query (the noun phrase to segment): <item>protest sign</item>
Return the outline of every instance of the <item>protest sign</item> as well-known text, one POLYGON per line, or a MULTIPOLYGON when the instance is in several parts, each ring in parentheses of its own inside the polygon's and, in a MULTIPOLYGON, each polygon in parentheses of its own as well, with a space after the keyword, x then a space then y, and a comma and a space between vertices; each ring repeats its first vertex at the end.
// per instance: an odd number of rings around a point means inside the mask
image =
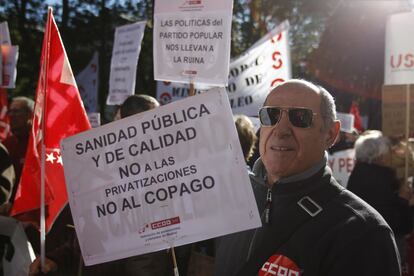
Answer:
POLYGON ((386 27, 385 65, 385 85, 410 84, 414 83, 414 36, 408 35, 414 28, 414 12, 410 12, 408 13, 403 13, 391 15, 388 19, 386 27))
POLYGON ((100 126, 101 124, 101 120, 100 113, 98 112, 89 112, 91 113, 87 113, 88 118, 92 128, 95 128, 100 126))
POLYGON ((159 80, 181 82, 189 83, 189 82, 209 84, 219 86, 226 86, 228 79, 228 75, 230 55, 230 42, 233 0, 204 0, 192 1, 170 0, 155 1, 153 46, 154 60, 154 79, 159 80))
POLYGON ((141 48, 141 44, 145 29, 146 21, 142 21, 126 25, 116 28, 111 62, 111 66, 109 87, 109 91, 106 104, 109 105, 117 105, 122 104, 124 100, 135 92, 135 85, 137 64, 139 55, 141 48))
MULTIPOLYGON (((227 90, 231 107, 234 114, 243 114, 249 116, 257 116, 258 111, 272 87, 286 80, 291 78, 291 70, 290 53, 288 41, 288 33, 289 25, 286 20, 258 41, 241 56, 233 60, 230 64, 230 71, 227 90)), ((167 82, 158 82, 157 87, 157 97, 161 103, 168 103, 182 98, 187 96, 189 91, 188 84, 183 84, 167 82)), ((195 93, 201 93, 209 88, 205 86, 195 85, 195 93)))
POLYGON ((340 185, 347 187, 348 181, 351 173, 355 165, 355 150, 352 148, 347 150, 339 151, 329 155, 328 162, 329 166, 332 170, 333 175, 340 185))
POLYGON ((351 133, 354 131, 354 124, 355 116, 352 114, 337 112, 337 117, 341 124, 340 131, 351 133))
POLYGON ((12 276, 28 275, 30 265, 35 258, 35 255, 31 245, 28 241, 21 222, 13 218, 4 216, 0 216, 0 244, 1 248, 0 260, 1 264, 0 265, 3 275, 12 276))
POLYGON ((411 136, 414 130, 414 97, 413 93, 414 89, 413 85, 384 85, 382 91, 382 130, 384 134, 388 136, 394 136, 403 135, 407 133, 411 136), (408 130, 406 123, 409 119, 408 130), (407 115, 407 107, 409 108, 409 112, 407 115), (407 101, 407 95, 409 96, 409 100, 407 101), (408 107, 407 103, 409 103, 408 107))
POLYGON ((19 47, 6 44, 2 44, 1 46, 2 62, 3 66, 2 70, 2 83, 0 86, 4 88, 15 88, 16 72, 16 66, 18 58, 18 53, 19 47))
POLYGON ((91 60, 87 66, 75 77, 80 95, 86 112, 89 113, 97 111, 97 104, 98 100, 97 96, 98 92, 98 77, 99 67, 98 52, 95 52, 91 60))
POLYGON ((6 44, 11 45, 11 41, 9 32, 8 23, 6 22, 1 22, 0 25, 0 44, 6 44))
POLYGON ((63 160, 70 205, 83 257, 86 264, 90 265, 164 249, 252 228, 259 227, 261 223, 232 116, 225 89, 217 89, 111 123, 100 127, 65 139, 62 143, 63 160))

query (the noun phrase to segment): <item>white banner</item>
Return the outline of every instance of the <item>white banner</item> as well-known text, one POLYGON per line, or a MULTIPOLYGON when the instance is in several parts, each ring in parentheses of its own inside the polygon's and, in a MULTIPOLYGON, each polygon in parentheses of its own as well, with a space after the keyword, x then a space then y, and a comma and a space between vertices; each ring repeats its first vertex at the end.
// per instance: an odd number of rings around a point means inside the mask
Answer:
POLYGON ((7 21, 0 23, 0 44, 7 44, 11 45, 11 40, 10 38, 8 25, 7 21))
POLYGON ((154 79, 159 80, 189 83, 193 82, 221 86, 226 86, 228 79, 230 52, 230 42, 233 0, 199 0, 193 1, 171 0, 155 0, 153 48, 154 58, 154 79))
MULTIPOLYGON (((289 23, 285 21, 257 42, 241 56, 231 62, 230 67, 229 83, 227 88, 230 104, 234 114, 244 114, 248 116, 257 116, 257 114, 271 88, 277 84, 291 78, 291 70, 290 53, 288 41, 288 33, 289 23)), ((188 95, 189 88, 188 84, 182 84, 166 82, 158 82, 157 87, 157 98, 163 104, 183 98, 188 95)), ((201 93, 209 87, 196 86, 196 93, 201 93)))
POLYGON ((340 131, 351 133, 354 131, 354 124, 355 118, 354 114, 345 113, 337 112, 337 117, 341 124, 340 129, 340 131))
POLYGON ((106 105, 120 105, 129 96, 135 94, 135 87, 137 64, 145 29, 146 21, 142 21, 116 28, 111 63, 109 90, 106 105))
POLYGON ((97 99, 98 91, 98 84, 99 80, 98 79, 99 65, 98 52, 95 52, 91 60, 87 66, 75 77, 77 84, 84 106, 86 113, 97 112, 97 107, 98 97, 97 99))
POLYGON ((388 19, 386 27, 386 36, 385 59, 385 85, 410 84, 414 84, 414 38, 411 34, 414 27, 414 12, 404 13, 391 15, 388 19))
POLYGON ((11 217, 0 216, 0 234, 2 254, 0 259, 3 275, 12 276, 20 276, 29 274, 29 266, 35 258, 35 255, 31 245, 28 241, 21 222, 11 217))
POLYGON ((225 89, 217 89, 117 121, 65 139, 62 143, 63 162, 71 210, 85 263, 90 265, 160 250, 252 228, 259 227, 261 223, 232 116, 225 89))
POLYGON ((15 46, 4 44, 1 45, 2 62, 3 66, 2 71, 3 75, 2 76, 2 83, 0 87, 7 88, 15 88, 15 84, 17 72, 16 68, 17 60, 18 60, 19 46, 15 46))
POLYGON ((88 118, 92 128, 96 128, 100 126, 101 126, 101 120, 100 113, 98 112, 90 112, 92 113, 87 113, 88 118))
POLYGON ((355 150, 352 148, 347 150, 339 151, 329 155, 328 164, 332 170, 333 175, 340 185, 347 187, 349 177, 355 165, 355 150))

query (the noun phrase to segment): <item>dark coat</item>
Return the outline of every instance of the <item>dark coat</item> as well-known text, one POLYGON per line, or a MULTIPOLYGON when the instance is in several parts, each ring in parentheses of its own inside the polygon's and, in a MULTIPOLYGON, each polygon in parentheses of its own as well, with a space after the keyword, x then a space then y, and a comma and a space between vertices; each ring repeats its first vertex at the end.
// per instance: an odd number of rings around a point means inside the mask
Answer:
POLYGON ((408 201, 398 196, 399 181, 396 177, 395 171, 390 168, 373 164, 362 162, 357 162, 350 176, 347 188, 365 201, 377 210, 383 217, 390 226, 396 236, 402 236, 411 232, 413 227, 411 210, 408 204, 408 201))
MULTIPOLYGON (((266 214, 266 197, 268 189, 256 163, 251 178, 259 211, 262 215, 263 226, 257 229, 240 232, 223 237, 219 242, 216 258, 216 276, 245 275, 280 275, 327 276, 369 275, 384 276, 400 276, 400 267, 398 253, 392 231, 381 216, 371 207, 359 198, 339 185, 332 177, 330 169, 326 167, 315 174, 302 180, 285 183, 278 182, 274 184, 271 190, 272 196, 271 206, 270 223, 265 223, 263 219, 266 214), (296 203, 307 196, 322 207, 322 211, 312 217, 296 203)), ((306 204, 309 212, 315 214, 316 210, 308 200, 306 204)))

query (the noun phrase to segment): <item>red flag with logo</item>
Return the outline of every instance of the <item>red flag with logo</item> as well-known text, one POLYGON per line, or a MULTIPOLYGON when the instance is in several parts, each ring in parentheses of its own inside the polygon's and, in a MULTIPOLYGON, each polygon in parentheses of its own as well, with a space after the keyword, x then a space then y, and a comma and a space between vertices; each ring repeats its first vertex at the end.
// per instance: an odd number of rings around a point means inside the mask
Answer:
POLYGON ((10 132, 9 119, 7 115, 8 105, 7 93, 6 89, 2 88, 0 88, 0 141, 4 141, 10 134, 10 132))
POLYGON ((358 130, 359 132, 363 132, 364 128, 363 129, 362 121, 359 110, 358 105, 353 101, 351 105, 350 111, 351 112, 349 113, 354 115, 354 128, 358 130))
POLYGON ((67 194, 60 150, 60 141, 64 138, 89 129, 90 125, 79 94, 75 81, 53 14, 49 12, 45 33, 40 64, 41 66, 36 95, 32 130, 30 135, 23 169, 15 200, 12 209, 12 215, 18 215, 39 209, 41 202, 40 198, 41 176, 42 145, 45 145, 45 165, 44 169, 46 214, 46 231, 49 231, 56 218, 67 202, 67 194))

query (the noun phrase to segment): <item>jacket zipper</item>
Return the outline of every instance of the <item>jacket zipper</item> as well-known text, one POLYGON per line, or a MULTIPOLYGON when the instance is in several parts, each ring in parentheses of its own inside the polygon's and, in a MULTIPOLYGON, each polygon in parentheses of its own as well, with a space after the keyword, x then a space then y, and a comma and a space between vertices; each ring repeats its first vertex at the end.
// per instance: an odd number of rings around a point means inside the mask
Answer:
MULTIPOLYGON (((266 224, 270 224, 271 205, 272 203, 272 189, 269 187, 267 190, 266 197, 266 201, 265 208, 262 214, 261 215, 261 219, 265 221, 266 224)), ((249 260, 251 255, 254 242, 257 232, 259 228, 256 228, 253 235, 249 245, 249 248, 246 260, 249 260)))
POLYGON ((272 192, 271 188, 268 188, 267 193, 266 200, 265 211, 264 209, 265 215, 265 222, 266 224, 270 224, 271 213, 272 197, 272 192))

